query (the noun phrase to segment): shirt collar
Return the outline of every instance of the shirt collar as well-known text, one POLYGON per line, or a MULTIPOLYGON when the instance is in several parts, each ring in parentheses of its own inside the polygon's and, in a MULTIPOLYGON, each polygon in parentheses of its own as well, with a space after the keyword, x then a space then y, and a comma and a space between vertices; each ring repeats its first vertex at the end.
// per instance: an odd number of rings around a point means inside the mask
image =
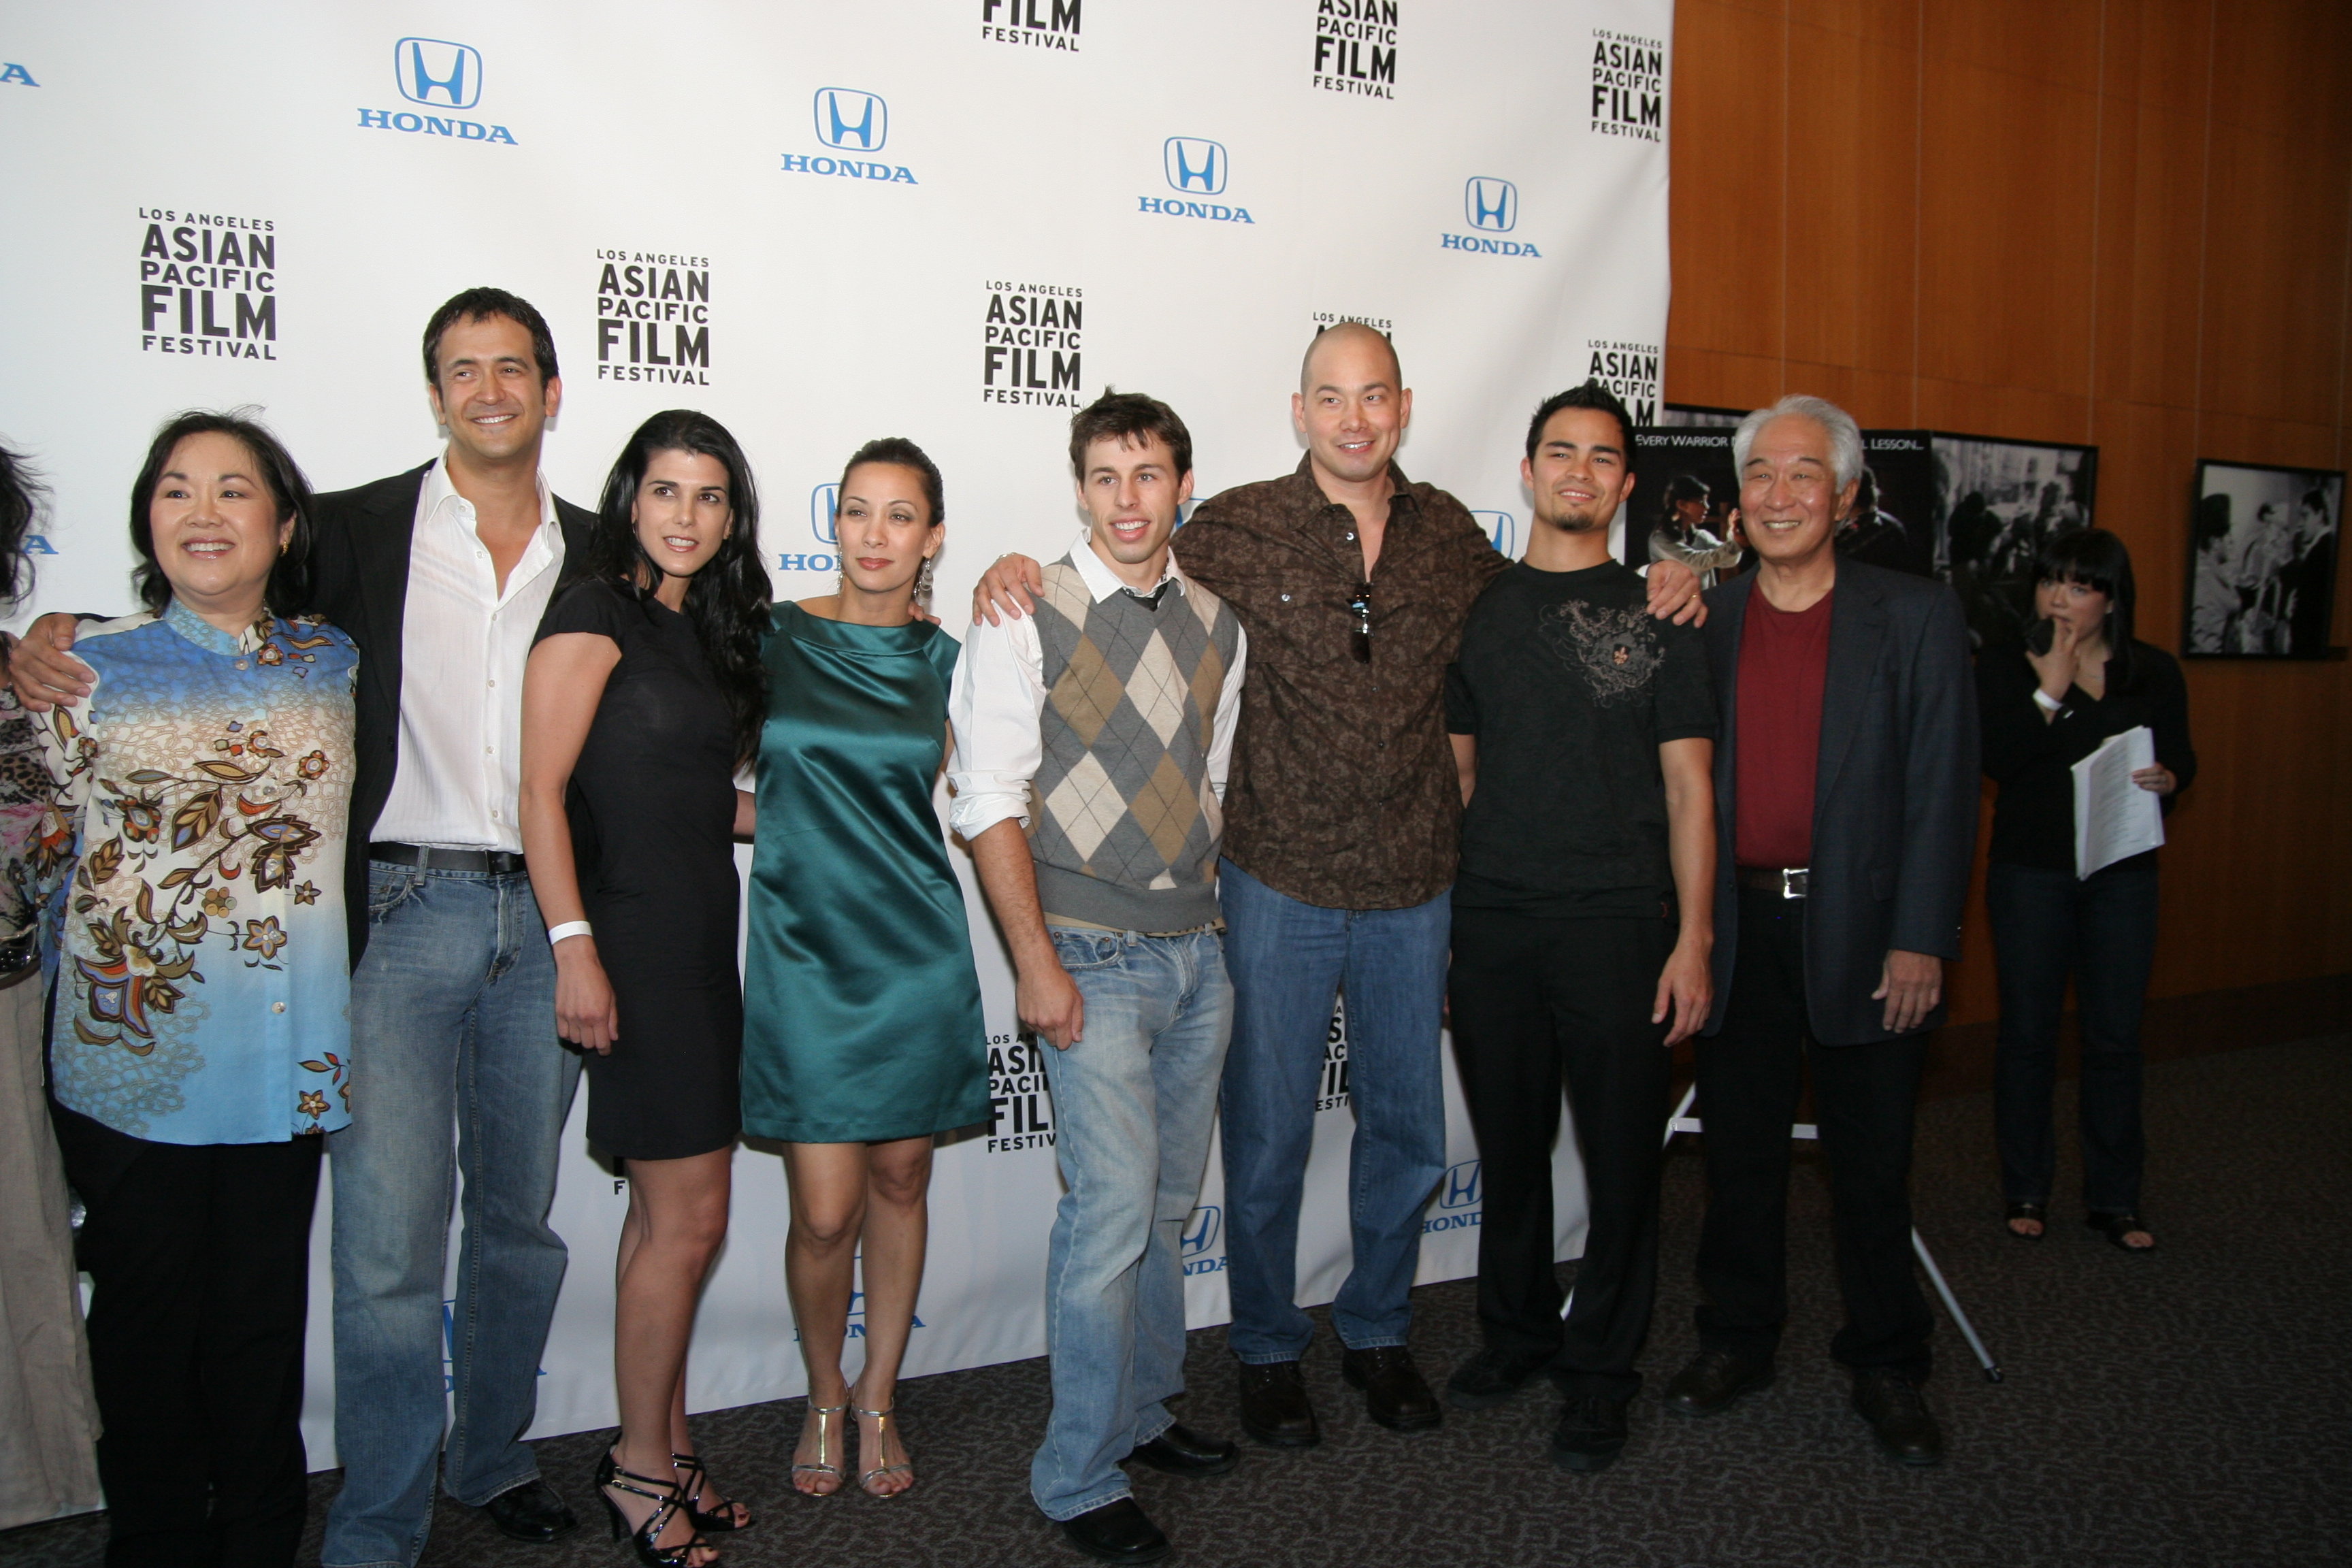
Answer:
MULTIPOLYGON (((1294 474, 1296 491, 1303 505, 1314 510, 1343 506, 1324 493, 1313 475, 1311 454, 1302 456, 1294 474)), ((1400 464, 1391 459, 1389 469, 1393 488, 1391 501, 1392 510, 1417 513, 1420 500, 1400 464)))
MULTIPOLYGON (((470 531, 472 524, 472 504, 457 492, 448 479, 446 454, 436 460, 425 476, 421 496, 422 515, 428 519, 438 515, 444 507, 453 504, 465 510, 456 514, 470 531)), ((560 528, 553 495, 542 471, 535 479, 542 530, 560 528)))
MULTIPOLYGON (((1083 531, 1070 552, 1070 559, 1095 603, 1101 603, 1120 590, 1135 591, 1108 568, 1090 546, 1091 531, 1083 531)), ((1179 569, 1171 549, 1161 575, 1150 589, 1137 594, 1137 597, 1148 597, 1168 583, 1173 582, 1180 592, 1186 591, 1186 581, 1179 569)))
POLYGON ((180 636, 206 651, 225 656, 257 652, 266 639, 267 616, 235 637, 210 623, 174 597, 167 605, 162 620, 180 636))

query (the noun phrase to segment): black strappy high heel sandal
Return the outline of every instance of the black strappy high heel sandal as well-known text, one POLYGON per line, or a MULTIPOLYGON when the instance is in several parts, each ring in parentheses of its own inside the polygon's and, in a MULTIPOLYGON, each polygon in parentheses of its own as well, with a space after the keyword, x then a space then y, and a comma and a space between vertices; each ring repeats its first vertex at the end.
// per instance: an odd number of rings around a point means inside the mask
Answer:
MULTIPOLYGON (((593 1479, 598 1496, 609 1514, 613 1539, 628 1541, 639 1563, 646 1568, 698 1568, 694 1553, 709 1546, 698 1532, 687 1542, 666 1548, 656 1544, 669 1520, 685 1508, 677 1481, 665 1481, 620 1468, 609 1449, 597 1464, 593 1479), (608 1493, 607 1488, 654 1500, 657 1505, 644 1523, 632 1529, 620 1507, 608 1493)), ((716 1568, 717 1557, 705 1559, 698 1568, 716 1568)))
POLYGON ((747 1508, 740 1521, 734 1511, 740 1505, 738 1500, 723 1500, 713 1509, 706 1511, 699 1503, 708 1478, 707 1468, 696 1455, 673 1453, 673 1463, 679 1475, 679 1484, 685 1510, 691 1522, 699 1531, 724 1532, 750 1530, 757 1521, 747 1508))

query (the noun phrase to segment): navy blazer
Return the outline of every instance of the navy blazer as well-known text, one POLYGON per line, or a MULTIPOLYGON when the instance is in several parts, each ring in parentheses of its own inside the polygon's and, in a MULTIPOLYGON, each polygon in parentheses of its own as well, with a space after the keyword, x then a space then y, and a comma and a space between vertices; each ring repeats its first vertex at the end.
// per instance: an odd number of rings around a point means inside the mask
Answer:
MULTIPOLYGON (((1884 1002, 1873 1000, 1890 948, 1957 959, 1979 816, 1979 741, 1969 643, 1960 602, 1942 583, 1840 557, 1833 586, 1813 821, 1810 894, 1804 904, 1805 990, 1812 1035, 1826 1047, 1893 1038, 1883 1024, 1884 1002)), ((1705 637, 1720 719, 1715 763, 1719 849, 1715 911, 1715 1009, 1706 1032, 1718 1030, 1737 963, 1739 910, 1735 871, 1738 659, 1745 614, 1756 580, 1751 572, 1707 592, 1705 637)), ((1947 1006, 1941 1003, 1919 1027, 1940 1025, 1947 1006)))
MULTIPOLYGON (((313 607, 356 642, 361 653, 355 706, 355 771, 351 806, 346 894, 352 960, 356 965, 367 938, 367 845, 389 795, 398 761, 404 626, 415 510, 429 462, 404 473, 315 498, 312 517, 313 607)), ((557 498, 555 506, 564 542, 556 593, 583 574, 595 514, 557 498)))

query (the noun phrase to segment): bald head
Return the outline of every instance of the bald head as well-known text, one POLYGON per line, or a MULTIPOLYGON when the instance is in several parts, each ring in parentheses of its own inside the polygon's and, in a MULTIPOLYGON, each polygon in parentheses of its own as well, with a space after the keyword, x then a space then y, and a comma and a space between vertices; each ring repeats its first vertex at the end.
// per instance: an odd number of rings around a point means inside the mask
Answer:
POLYGON ((1303 395, 1320 384, 1318 372, 1336 357, 1354 362, 1367 349, 1385 357, 1389 385, 1401 389, 1402 384, 1401 364, 1391 339, 1377 330, 1360 321, 1343 321, 1319 331, 1310 342, 1301 362, 1300 390, 1303 395), (1340 355, 1342 350, 1355 351, 1340 355))

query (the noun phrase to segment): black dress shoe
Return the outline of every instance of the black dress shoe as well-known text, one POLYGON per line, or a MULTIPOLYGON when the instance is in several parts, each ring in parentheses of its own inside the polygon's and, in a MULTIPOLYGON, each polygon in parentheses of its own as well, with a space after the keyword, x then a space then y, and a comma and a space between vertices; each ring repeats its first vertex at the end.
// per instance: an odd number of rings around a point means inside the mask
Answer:
POLYGON ((1455 1408, 1474 1411, 1496 1407, 1507 1402, 1553 1363, 1555 1353, 1488 1346, 1456 1368, 1445 1384, 1445 1402, 1455 1408))
POLYGON ((1167 1556, 1171 1547, 1167 1538, 1129 1496, 1061 1522, 1065 1536, 1080 1551, 1098 1560, 1114 1563, 1140 1564, 1157 1562, 1167 1556))
POLYGON ((1409 1350, 1402 1346, 1382 1346, 1361 1350, 1348 1349, 1343 1355, 1342 1373, 1346 1382, 1366 1394, 1368 1414, 1378 1423, 1396 1431, 1412 1431, 1434 1428, 1442 1423, 1442 1410, 1429 1386, 1417 1370, 1409 1350))
POLYGON ((1153 1440, 1132 1450, 1129 1458, 1168 1474, 1191 1478, 1203 1478, 1225 1475, 1237 1467, 1240 1456, 1237 1446, 1230 1441, 1203 1436, 1179 1424, 1171 1426, 1153 1440))
POLYGON ((1594 1473, 1605 1468, 1622 1453, 1627 1439, 1627 1401, 1602 1394, 1570 1395, 1549 1444, 1554 1462, 1561 1468, 1581 1473, 1594 1473))
POLYGON ((1870 1424, 1878 1445, 1887 1455, 1910 1467, 1927 1467, 1941 1463, 1944 1443, 1938 1424, 1927 1409, 1918 1384, 1899 1372, 1885 1368, 1870 1368, 1855 1373, 1853 1406, 1870 1424))
POLYGON ((1259 1364, 1241 1363, 1238 1375, 1239 1421, 1245 1433, 1261 1443, 1282 1447, 1309 1447, 1320 1443, 1319 1426, 1305 1390, 1298 1362, 1293 1361, 1259 1364))
POLYGON ((1668 1384, 1663 1398, 1666 1409, 1675 1414, 1695 1416, 1711 1415, 1726 1410, 1745 1394, 1769 1387, 1776 1377, 1773 1362, 1750 1360, 1719 1349, 1704 1349, 1668 1384))
POLYGON ((554 1542, 577 1529, 579 1521, 575 1514, 543 1479, 536 1478, 492 1497, 482 1508, 501 1534, 525 1542, 544 1543, 554 1542))

